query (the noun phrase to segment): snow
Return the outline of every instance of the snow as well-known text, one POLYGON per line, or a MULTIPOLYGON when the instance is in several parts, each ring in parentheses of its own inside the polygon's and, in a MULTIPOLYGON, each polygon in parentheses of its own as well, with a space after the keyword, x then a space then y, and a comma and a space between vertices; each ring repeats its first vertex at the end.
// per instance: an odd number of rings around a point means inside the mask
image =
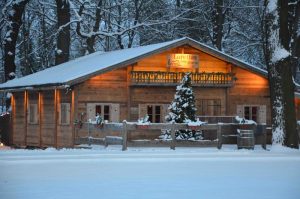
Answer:
POLYGON ((195 122, 191 121, 188 121, 188 126, 200 126, 204 124, 206 124, 206 122, 203 122, 199 120, 199 118, 197 118, 197 120, 195 122))
POLYGON ((56 53, 59 55, 63 54, 63 51, 59 49, 56 49, 56 53))
MULTIPOLYGON (((276 63, 285 58, 291 55, 290 54, 282 45, 279 39, 279 28, 275 28, 270 32, 270 36, 269 40, 271 51, 271 63, 276 63)), ((274 17, 273 21, 272 22, 272 26, 277 27, 278 27, 279 21, 279 19, 277 7, 277 0, 269 0, 267 7, 267 12, 273 15, 274 17)))
POLYGON ((268 3, 267 8, 267 12, 270 13, 276 10, 277 8, 277 0, 269 0, 268 3))
POLYGON ((12 93, 8 92, 6 96, 7 99, 10 99, 12 97, 12 93))
POLYGON ((267 75, 266 71, 257 67, 251 65, 214 49, 210 47, 200 43, 192 39, 184 37, 180 39, 156 44, 127 49, 108 52, 96 52, 50 68, 44 70, 24 77, 12 80, 0 85, 0 89, 5 89, 17 87, 31 87, 37 85, 70 85, 74 81, 82 77, 93 74, 99 74, 113 69, 120 66, 126 62, 125 66, 136 61, 136 59, 141 58, 154 51, 160 52, 166 49, 171 46, 175 47, 179 46, 183 44, 189 44, 203 50, 203 51, 213 55, 215 53, 221 56, 231 59, 233 62, 237 62, 242 65, 247 66, 249 69, 257 71, 262 74, 267 75))
POLYGON ((266 199, 298 199, 300 194, 299 184, 300 180, 300 150, 278 148, 267 151, 262 150, 260 146, 256 146, 254 150, 237 150, 235 146, 225 145, 221 151, 214 148, 178 148, 174 151, 167 148, 131 148, 123 153, 120 146, 108 147, 95 147, 91 149, 67 149, 57 150, 53 149, 41 150, 0 150, 0 198, 11 199, 44 199, 61 198, 68 199, 85 198, 126 199, 141 198, 146 199, 187 198, 191 199, 196 198, 215 199, 219 198, 242 199, 251 199, 255 198, 266 199))
POLYGON ((150 116, 146 115, 142 118, 138 119, 137 123, 135 124, 140 125, 149 125, 150 124, 149 117, 150 116))
POLYGON ((290 54, 287 50, 282 47, 279 47, 277 46, 274 51, 272 55, 271 62, 274 63, 275 63, 289 56, 290 56, 290 54))
POLYGON ((252 120, 248 120, 244 118, 242 118, 238 116, 236 116, 235 119, 239 124, 256 124, 256 122, 252 120))

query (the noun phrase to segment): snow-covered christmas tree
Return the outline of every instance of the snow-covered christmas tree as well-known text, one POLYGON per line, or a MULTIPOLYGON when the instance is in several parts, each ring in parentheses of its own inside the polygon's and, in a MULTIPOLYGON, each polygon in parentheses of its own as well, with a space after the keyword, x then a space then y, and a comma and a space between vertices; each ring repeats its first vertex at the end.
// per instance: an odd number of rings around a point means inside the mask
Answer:
MULTIPOLYGON (((183 78, 180 85, 177 86, 176 91, 176 95, 175 93, 174 99, 168 109, 169 109, 169 113, 166 117, 166 121, 168 122, 183 123, 196 122, 195 112, 196 114, 195 100, 192 88, 190 73, 186 73, 183 78)), ((192 131, 190 130, 182 130, 177 132, 176 133, 176 138, 179 139, 200 139, 201 137, 201 133, 192 131)), ((166 131, 159 137, 164 138, 170 138, 170 131, 166 131)))

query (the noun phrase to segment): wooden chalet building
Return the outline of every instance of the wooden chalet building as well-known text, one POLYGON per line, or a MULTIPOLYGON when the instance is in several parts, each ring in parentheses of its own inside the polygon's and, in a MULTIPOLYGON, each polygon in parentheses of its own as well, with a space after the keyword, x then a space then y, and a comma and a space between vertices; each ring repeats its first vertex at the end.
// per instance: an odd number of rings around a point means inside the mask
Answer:
POLYGON ((176 87, 185 72, 191 72, 194 92, 199 116, 233 116, 237 115, 263 123, 271 124, 269 90, 266 71, 248 64, 189 38, 183 38, 168 42, 109 52, 97 52, 39 72, 1 84, 0 89, 12 92, 12 144, 19 146, 42 146, 70 147, 74 145, 75 123, 79 121, 87 121, 95 118, 96 113, 101 114, 104 119, 110 122, 133 121, 148 114, 151 122, 164 122, 164 117, 168 112, 167 108, 174 97, 176 87))

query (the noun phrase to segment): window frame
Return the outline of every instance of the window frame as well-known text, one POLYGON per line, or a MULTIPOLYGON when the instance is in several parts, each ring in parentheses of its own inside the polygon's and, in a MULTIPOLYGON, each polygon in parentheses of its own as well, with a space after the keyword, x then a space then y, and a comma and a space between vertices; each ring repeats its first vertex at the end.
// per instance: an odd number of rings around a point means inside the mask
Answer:
MULTIPOLYGON (((105 120, 107 120, 108 122, 112 122, 113 116, 112 117, 113 111, 113 107, 114 103, 87 103, 86 108, 89 109, 89 107, 92 107, 92 111, 93 109, 94 111, 92 114, 91 112, 92 116, 90 115, 86 118, 88 122, 91 119, 91 121, 95 121, 95 119, 97 112, 97 106, 100 107, 100 113, 101 111, 100 115, 104 121, 105 120), (107 118, 105 119, 104 119, 105 117, 104 108, 105 106, 109 107, 108 118, 108 121, 107 118), (93 118, 89 118, 90 117, 91 117, 93 118)), ((86 111, 88 112, 88 110, 86 111)))
POLYGON ((252 120, 256 122, 260 121, 259 120, 259 113, 260 115, 259 111, 260 107, 259 105, 243 105, 243 117, 248 120, 252 120), (256 108, 256 112, 255 114, 256 120, 253 120, 253 108, 256 108), (247 119, 246 117, 246 113, 245 115, 246 111, 246 108, 249 108, 249 115, 247 119))
POLYGON ((152 123, 160 123, 164 122, 162 121, 163 105, 163 104, 146 104, 147 114, 149 117, 148 121, 150 121, 152 123), (157 114, 157 107, 159 107, 159 114, 157 114), (150 110, 149 107, 151 107, 151 113, 150 115, 148 111, 150 110), (159 122, 157 122, 157 117, 159 117, 159 122), (150 118, 151 115, 151 120, 150 118))

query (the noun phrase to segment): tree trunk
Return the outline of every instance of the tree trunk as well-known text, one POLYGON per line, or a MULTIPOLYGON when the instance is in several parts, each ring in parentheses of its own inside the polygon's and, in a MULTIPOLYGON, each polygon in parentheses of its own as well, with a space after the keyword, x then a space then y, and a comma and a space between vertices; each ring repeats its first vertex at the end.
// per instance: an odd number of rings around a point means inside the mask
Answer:
POLYGON ((290 23, 291 41, 291 48, 292 60, 292 64, 294 67, 294 75, 296 78, 296 74, 297 70, 300 70, 300 35, 298 32, 299 27, 300 23, 300 1, 297 1, 290 5, 290 13, 292 13, 289 17, 289 21, 292 21, 292 23, 290 23))
POLYGON ((272 140, 273 144, 279 144, 294 148, 299 148, 299 144, 296 123, 296 117, 294 99, 294 83, 292 78, 293 76, 293 67, 291 63, 291 57, 289 52, 290 44, 289 32, 287 19, 288 17, 288 1, 282 0, 278 0, 276 5, 273 1, 268 3, 266 17, 267 21, 267 56, 266 54, 269 81, 272 112, 272 130, 273 136, 272 140))
POLYGON ((221 51, 222 49, 223 29, 224 19, 225 19, 224 8, 223 9, 224 4, 223 0, 216 0, 214 1, 213 18, 213 29, 212 42, 215 47, 219 50, 221 51))
POLYGON ((56 52, 55 63, 57 65, 66 62, 69 60, 70 48, 70 41, 71 43, 70 34, 70 16, 71 18, 70 12, 70 8, 69 1, 63 0, 56 0, 57 8, 57 21, 58 19, 57 27, 58 27, 57 46, 56 52))
POLYGON ((13 1, 12 4, 11 12, 9 12, 8 19, 7 31, 4 41, 5 39, 4 46, 4 65, 5 77, 5 81, 7 81, 14 78, 14 76, 16 69, 15 61, 16 45, 17 40, 19 31, 22 24, 22 16, 24 12, 26 4, 30 1, 28 0, 19 0, 17 1, 13 1))

